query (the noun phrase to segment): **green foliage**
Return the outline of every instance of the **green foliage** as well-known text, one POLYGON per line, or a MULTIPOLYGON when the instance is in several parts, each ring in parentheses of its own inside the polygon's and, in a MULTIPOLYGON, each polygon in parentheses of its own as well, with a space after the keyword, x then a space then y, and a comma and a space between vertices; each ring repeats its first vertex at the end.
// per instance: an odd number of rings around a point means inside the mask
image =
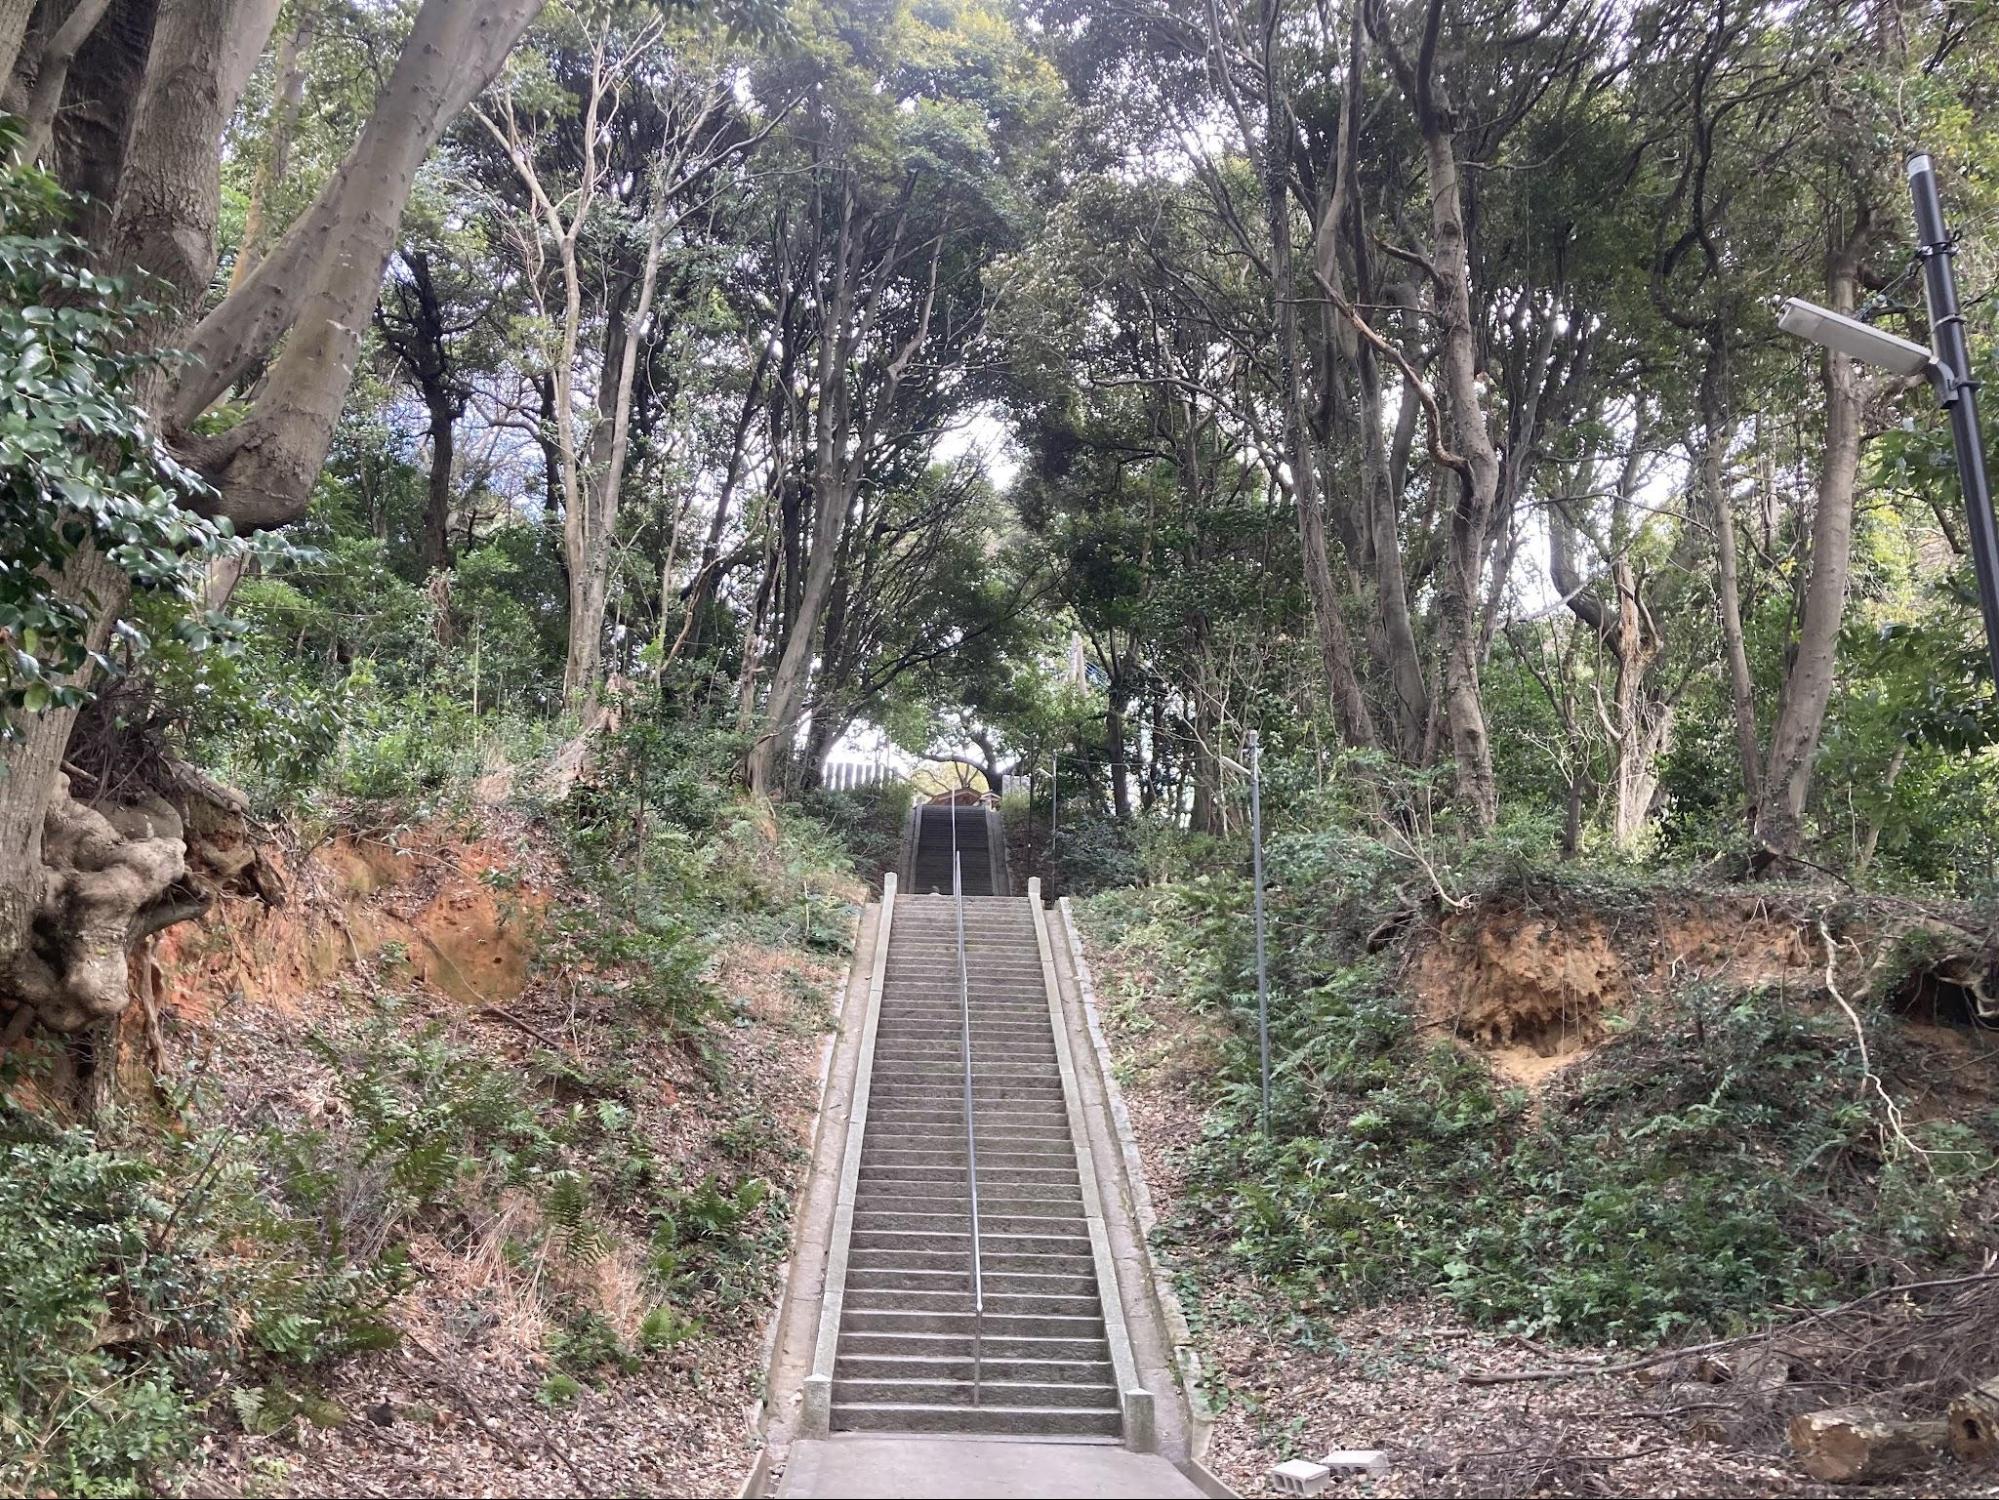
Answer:
POLYGON ((670 1296, 711 1295, 723 1309, 739 1305, 767 1284, 770 1266, 783 1251, 787 1230, 786 1204, 768 1180, 756 1176, 728 1184, 712 1173, 690 1187, 666 1189, 652 1212, 651 1267, 670 1296))
POLYGON ((204 1411, 225 1388, 242 1424, 266 1431, 320 1409, 307 1391, 276 1402, 283 1374, 393 1341, 380 1310, 399 1284, 395 1265, 360 1266, 328 1253, 303 1205, 259 1191, 264 1171, 251 1142, 231 1134, 162 1141, 146 1156, 112 1146, 86 1130, 58 1129, 11 1106, 0 1106, 0 1270, 9 1294, 0 1300, 0 1487, 11 1493, 150 1494, 162 1473, 194 1447, 204 1411), (258 1390, 259 1372, 269 1372, 273 1385, 258 1390))
POLYGON ((1049 860, 1060 873, 1061 888, 1065 893, 1080 894, 1138 884, 1147 877, 1146 862, 1139 849, 1137 834, 1129 823, 1097 816, 1067 819, 1059 826, 1049 848, 1049 860))
MULTIPOLYGON (((1230 1018, 1210 1110, 1188 1162, 1188 1197, 1166 1236, 1196 1254, 1223 1256, 1310 1317, 1397 1296, 1441 1294, 1469 1320, 1560 1338, 1649 1344, 1668 1337, 1730 1332, 1776 1305, 1834 1301, 1917 1267, 1955 1264, 1989 1207, 1986 1180, 1999 1145, 1999 1120, 1911 1126, 1922 1155, 1889 1145, 1882 1116, 1863 1089, 1850 1024, 1773 994, 1690 986, 1653 1004, 1529 1107, 1522 1093, 1499 1089, 1481 1063, 1418 1025, 1385 957, 1365 951, 1407 868, 1382 841, 1333 826, 1272 841, 1272 1139, 1259 1136, 1254 989, 1244 883, 1215 877, 1095 898, 1084 908, 1093 927, 1146 971, 1167 974, 1184 1003, 1230 1018)), ((1657 899, 1646 881, 1521 869, 1532 836, 1488 840, 1439 872, 1458 891, 1479 871, 1487 897, 1527 899, 1544 911, 1586 907, 1601 919, 1657 899)), ((1893 1091, 1925 1066, 1890 1029, 1876 1026, 1873 1062, 1893 1091)))
MULTIPOLYGON (((88 570, 103 564, 141 593, 158 593, 182 606, 171 626, 188 645, 205 646, 222 627, 200 607, 204 563, 238 547, 227 525, 197 517, 182 506, 205 488, 197 476, 174 460, 149 426, 137 390, 164 369, 160 359, 127 352, 150 309, 122 282, 87 270, 87 247, 60 229, 71 204, 51 178, 15 162, 18 125, 0 116, 0 368, 0 706, 33 714, 86 701, 88 672, 120 670, 147 648, 147 639, 130 619, 120 624, 117 660, 97 645, 94 594, 109 582, 88 570)), ((0 735, 18 732, 12 713, 0 718, 0 735)))

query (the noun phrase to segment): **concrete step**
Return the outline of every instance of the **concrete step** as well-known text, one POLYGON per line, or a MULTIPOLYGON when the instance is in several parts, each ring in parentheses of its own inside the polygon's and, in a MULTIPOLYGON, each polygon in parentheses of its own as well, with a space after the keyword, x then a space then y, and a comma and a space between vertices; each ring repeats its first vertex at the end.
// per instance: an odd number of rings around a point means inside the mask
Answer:
MULTIPOLYGON (((976 954, 997 968, 1014 968, 1025 974, 1041 973, 1041 945, 1033 940, 1033 932, 988 932, 966 925, 966 959, 976 954)), ((909 932, 897 921, 888 946, 889 962, 936 964, 958 970, 958 928, 945 928, 940 932, 909 932)))
MULTIPOLYGON (((969 1338, 974 1334, 975 1316, 968 1310, 962 1312, 855 1308, 845 1308, 841 1325, 843 1331, 948 1334, 969 1338)), ((1104 1329, 1101 1317, 1044 1315, 1022 1316, 987 1313, 981 1323, 986 1337, 1104 1338, 1104 1329)))
MULTIPOLYGON (((1072 1266, 1049 1264, 1049 1270, 1089 1271, 1089 1241, 1086 1236, 1056 1236, 1052 1234, 992 1234, 980 1223, 980 1253, 992 1267, 1006 1258, 1017 1261, 1019 1270, 1036 1270, 1025 1261, 1040 1257, 1051 1262, 1078 1262, 1072 1266)), ((913 1264, 901 1258, 915 1254, 939 1254, 956 1258, 961 1265, 973 1249, 970 1229, 950 1235, 931 1230, 863 1230, 857 1227, 854 1231, 854 1257, 876 1249, 897 1259, 885 1264, 913 1264)))
MULTIPOLYGON (((969 1383, 973 1377, 975 1361, 969 1353, 961 1355, 858 1355, 838 1358, 835 1368, 835 1379, 865 1380, 921 1380, 969 1383)), ((996 1358, 983 1354, 976 1362, 982 1382, 1114 1387, 1114 1374, 1109 1360, 1066 1359, 996 1358)))
MULTIPOLYGON (((986 935, 967 930, 964 947, 971 978, 999 973, 1041 977, 1040 950, 1031 935, 986 935)), ((890 965, 947 970, 956 977, 959 948, 956 931, 945 931, 932 936, 905 933, 897 923, 892 936, 889 957, 890 965)))
MULTIPOLYGON (((990 1183, 1005 1186, 1061 1186, 1077 1183, 1078 1175, 1073 1159, 1065 1165, 1010 1165, 981 1163, 978 1169, 978 1181, 982 1192, 990 1183)), ((967 1175, 963 1164, 953 1167, 885 1163, 871 1166, 864 1158, 860 1170, 860 1183, 864 1186, 873 1181, 890 1180, 905 1182, 962 1183, 967 1175)))
MULTIPOLYGON (((970 1024, 975 1038, 984 1035, 999 1037, 1031 1036, 1047 1041, 1052 1035, 1046 1006, 1038 998, 1026 1003, 1019 1014, 998 1014, 976 1002, 971 1009, 970 1024)), ((936 1014, 923 1014, 914 1004, 889 1006, 882 1015, 877 1030, 898 1029, 962 1034, 965 1021, 964 1011, 952 995, 945 1004, 934 1007, 936 1014)))
MULTIPOLYGON (((888 1210, 857 1202, 855 1213, 856 1232, 937 1233, 963 1236, 969 1233, 969 1213, 964 1210, 937 1212, 888 1210)), ((1078 1215, 1024 1215, 995 1213, 981 1196, 981 1235, 988 1238, 998 1235, 1016 1235, 1027 1239, 1086 1235, 1087 1227, 1078 1215)))
MULTIPOLYGON (((875 1056, 877 1070, 889 1062, 912 1063, 934 1069, 948 1068, 961 1079, 965 1050, 958 1039, 878 1038, 875 1056)), ((1057 1054, 1051 1042, 975 1042, 972 1047, 972 1065, 975 1072, 997 1067, 1020 1071, 1038 1063, 1041 1069, 1051 1070, 1056 1067, 1057 1054)))
MULTIPOLYGON (((885 985, 882 1018, 884 1022, 903 1019, 961 1022, 966 1008, 961 1001, 955 981, 928 983, 905 982, 890 990, 885 985)), ((1024 989, 1006 993, 971 993, 969 1006, 973 1019, 1025 1024, 1049 1025, 1049 1014, 1044 993, 1024 989)))
MULTIPOLYGON (((836 1408, 841 1405, 903 1405, 972 1406, 975 1392, 972 1380, 909 1378, 840 1379, 837 1370, 832 1392, 836 1408)), ((997 1380, 984 1370, 976 1392, 980 1408, 1117 1408, 1116 1389, 1110 1381, 1093 1384, 1074 1382, 1021 1382, 997 1380)))
MULTIPOLYGON (((988 1150, 988 1142, 980 1142, 980 1183, 990 1176, 996 1178, 1015 1165, 1041 1169, 1045 1166, 1067 1166, 1072 1173, 1075 1168, 1075 1152, 1057 1147, 1050 1150, 998 1150, 998 1142, 992 1142, 995 1150, 988 1150)), ((950 1168, 956 1177, 966 1175, 966 1154, 962 1152, 931 1152, 927 1150, 905 1150, 899 1146, 870 1146, 862 1155, 862 1166, 931 1166, 950 1168)))
MULTIPOLYGON (((975 1122, 1017 1108, 1031 1114, 1039 1106, 1064 1103, 1059 1083, 975 1072, 973 1080, 973 1109, 975 1122)), ((934 1110, 963 1106, 963 1080, 950 1083, 936 1082, 919 1073, 875 1078, 870 1098, 887 1104, 934 1110)))
MULTIPOLYGON (((1045 995, 1040 970, 994 963, 984 958, 974 958, 969 961, 964 989, 976 1006, 982 999, 1009 1000, 1045 995)), ((954 957, 949 963, 922 963, 892 958, 884 970, 885 996, 892 985, 896 990, 919 989, 956 1000, 960 992, 960 974, 954 957)))
MULTIPOLYGON (((1017 1243, 1000 1244, 982 1235, 980 1260, 985 1288, 1015 1294, 1080 1295, 1095 1288, 1094 1270, 1085 1239, 1080 1250, 1027 1248, 1017 1243), (1087 1285, 1072 1284, 1080 1277, 1087 1285)), ((878 1287, 896 1286, 913 1291, 970 1291, 970 1244, 962 1238, 958 1245, 941 1247, 889 1246, 854 1247, 850 1269, 867 1273, 878 1287)))
MULTIPOLYGON (((878 1309, 900 1312, 971 1313, 970 1292, 934 1292, 858 1287, 850 1282, 846 1291, 845 1310, 856 1314, 878 1309)), ((1023 1318, 1092 1316, 1098 1307, 1095 1296, 1054 1296, 988 1293, 984 1297, 985 1315, 1023 1318)))
MULTIPOLYGON (((967 1250, 880 1250, 857 1253, 847 1270, 858 1276, 865 1273, 876 1290, 896 1286, 910 1292, 956 1292, 967 1295, 972 1289, 972 1257, 967 1250)), ((989 1251, 980 1253, 980 1271, 988 1287, 1022 1296, 1044 1291, 1051 1296, 1082 1296, 1096 1289, 1094 1262, 1075 1256, 1034 1256, 1030 1254, 998 1254, 989 1251)))
MULTIPOLYGON (((975 1343, 971 1334, 888 1331, 857 1331, 841 1333, 840 1357, 937 1357, 970 1360, 975 1343)), ((1110 1363, 1107 1341, 1089 1337, 996 1335, 989 1326, 978 1346, 985 1360, 1012 1359, 1110 1363)))
MULTIPOLYGON (((997 973, 1039 978, 1042 974, 1038 946, 1030 935, 987 936, 967 931, 964 947, 969 978, 997 973)), ((934 937, 905 935, 898 926, 891 941, 889 964, 913 968, 934 968, 957 977, 959 947, 955 931, 941 932, 934 937)))
MULTIPOLYGON (((1038 1108, 1065 1103, 1058 1083, 975 1071, 972 1081, 974 1123, 1015 1111, 1032 1115, 1038 1108)), ((943 1081, 920 1069, 878 1077, 871 1088, 872 1099, 896 1106, 933 1110, 959 1109, 961 1129, 964 1104, 963 1079, 943 1081)))
MULTIPOLYGON (((884 1121, 883 1128, 927 1134, 945 1131, 961 1133, 964 1126, 964 1110, 961 1084, 955 1100, 941 1101, 870 1099, 869 1126, 884 1121)), ((1066 1101, 1056 1097, 1000 1101, 975 1096, 973 1108, 974 1122, 981 1130, 1004 1123, 1030 1129, 1067 1128, 1066 1101)))
MULTIPOLYGON (((1063 1116, 1037 1115, 1013 1106, 998 1110, 980 1108, 975 1104, 973 1115, 976 1139, 982 1148, 990 1141, 996 1150, 1068 1148, 1072 1145, 1063 1116)), ((952 1117, 945 1123, 922 1123, 912 1118, 889 1119, 879 1122, 879 1134, 871 1131, 866 1143, 871 1148, 877 1141, 922 1142, 927 1149, 934 1142, 937 1148, 961 1146, 967 1130, 961 1108, 951 1112, 952 1117)))
MULTIPOLYGON (((1087 1260, 1077 1266, 1069 1256, 1003 1255, 981 1248, 982 1288, 986 1295, 1073 1297, 1095 1296, 1095 1278, 1087 1260), (1025 1265, 1033 1269, 1008 1269, 1025 1265)), ((971 1289, 968 1248, 953 1251, 960 1269, 948 1271, 912 1268, 897 1259, 904 1251, 885 1250, 879 1263, 871 1259, 859 1267, 850 1267, 849 1290, 860 1284, 873 1291, 889 1290, 969 1296, 971 1289)))
MULTIPOLYGON (((975 1102, 973 1118, 979 1140, 989 1136, 1024 1141, 1039 1140, 1069 1143, 1066 1113, 1057 1109, 1040 1110, 1022 1104, 997 1108, 981 1107, 975 1102)), ((965 1127, 962 1106, 947 1110, 895 1109, 871 1110, 870 1124, 906 1139, 929 1139, 945 1136, 962 1137, 965 1127)))
MULTIPOLYGON (((960 1183, 956 1188, 941 1188, 936 1184, 878 1184, 857 1199, 856 1214, 867 1212, 934 1215, 954 1212, 961 1218, 968 1213, 969 1200, 960 1183)), ((996 1219, 1026 1217, 1066 1221, 1072 1218, 1081 1220, 1081 1191, 1073 1191, 1066 1197, 1051 1196, 1053 1189, 1029 1195, 1016 1192, 996 1192, 981 1186, 982 1229, 988 1215, 996 1219)))
MULTIPOLYGON (((878 1073, 871 1088, 871 1097, 919 1108, 963 1107, 964 1081, 962 1073, 945 1079, 937 1071, 891 1060, 878 1073)), ((972 1076, 975 1115, 985 1112, 1003 1110, 1013 1104, 1032 1106, 1064 1102, 1059 1078, 1049 1078, 1030 1072, 1011 1072, 995 1066, 983 1067, 975 1064, 972 1076)))
POLYGON ((833 1403, 830 1422, 835 1431, 944 1432, 975 1434, 1017 1434, 1043 1436, 1091 1435, 1116 1436, 1120 1431, 1120 1412, 1115 1405, 1106 1410, 1053 1407, 1004 1407, 985 1405, 976 1408, 954 1405, 847 1404, 833 1403))
MULTIPOLYGON (((920 989, 912 985, 899 985, 893 992, 885 987, 882 1025, 930 1022, 962 1026, 967 1007, 961 1000, 954 980, 920 989)), ((975 1029, 988 1028, 1004 1034, 1024 1028, 1039 1028, 1046 1036, 1050 1022, 1044 993, 1024 990, 1008 997, 972 992, 969 1003, 970 1019, 975 1029)))

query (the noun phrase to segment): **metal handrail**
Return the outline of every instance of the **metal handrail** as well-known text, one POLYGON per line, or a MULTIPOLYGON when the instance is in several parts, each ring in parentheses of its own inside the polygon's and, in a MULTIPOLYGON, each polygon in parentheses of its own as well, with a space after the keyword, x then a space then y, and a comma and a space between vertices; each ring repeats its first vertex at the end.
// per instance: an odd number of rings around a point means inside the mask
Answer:
POLYGON ((972 1297, 974 1319, 973 1378, 972 1404, 976 1408, 981 1404, 983 1311, 981 1231, 977 1171, 968 970, 965 936, 961 857, 955 847, 957 810, 953 808, 953 881, 962 1024, 963 1078, 969 1202, 972 1297))

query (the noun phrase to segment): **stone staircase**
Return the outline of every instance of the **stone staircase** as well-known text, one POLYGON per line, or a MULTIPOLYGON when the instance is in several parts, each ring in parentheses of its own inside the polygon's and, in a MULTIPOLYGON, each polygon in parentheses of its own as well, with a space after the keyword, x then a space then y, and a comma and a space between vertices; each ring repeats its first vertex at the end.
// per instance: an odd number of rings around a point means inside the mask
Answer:
MULTIPOLYGON (((831 1386, 831 1430, 1033 1435, 1068 1439, 1114 1439, 1121 1433, 1121 1412, 1032 912, 1026 899, 971 897, 965 902, 984 1315, 973 1315, 962 1030, 954 903, 948 895, 914 895, 894 900, 831 1386)), ((986 824, 982 810, 967 809, 963 824, 986 824)))
POLYGON ((961 860, 964 892, 967 896, 988 896, 1008 894, 999 886, 1001 864, 995 857, 992 825, 996 822, 983 807, 930 803, 912 809, 914 849, 909 864, 908 894, 938 893, 948 895, 953 891, 952 866, 954 825, 956 850, 961 860))

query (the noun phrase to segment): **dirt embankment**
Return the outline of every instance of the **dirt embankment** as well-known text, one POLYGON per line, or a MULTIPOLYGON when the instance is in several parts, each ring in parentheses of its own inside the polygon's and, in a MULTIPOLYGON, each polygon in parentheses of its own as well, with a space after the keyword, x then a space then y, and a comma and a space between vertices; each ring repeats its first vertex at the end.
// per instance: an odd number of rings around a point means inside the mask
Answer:
POLYGON ((422 828, 389 837, 341 834, 315 847, 271 856, 286 893, 281 904, 224 898, 203 921, 170 928, 140 965, 152 1005, 190 1021, 205 1018, 236 997, 285 1010, 353 964, 373 959, 393 944, 419 980, 464 1005, 503 1003, 521 994, 556 872, 526 841, 494 833, 461 842, 442 829, 422 828))
MULTIPOLYGON (((1806 1478, 1782 1445, 1781 1422, 1741 1396, 1760 1348, 1698 1362, 1693 1373, 1658 1367, 1632 1375, 1468 1385, 1463 1372, 1514 1377, 1554 1365, 1627 1362, 1631 1348, 1549 1347, 1529 1338, 1475 1326, 1440 1298, 1409 1298, 1338 1315, 1303 1330, 1274 1307, 1271 1289, 1218 1257, 1191 1252, 1178 1263, 1218 1411, 1207 1462, 1241 1494, 1268 1495, 1273 1464, 1334 1449, 1379 1448, 1391 1456, 1387 1474, 1345 1481, 1351 1493, 1384 1496, 1539 1494, 1659 1496, 1992 1495, 1999 1487, 1950 1461, 1882 1486, 1836 1487, 1806 1478)), ((1970 1029, 1991 984, 1962 929, 1933 929, 1934 944, 1914 958, 1898 947, 1897 932, 1927 925, 1810 893, 1681 892, 1604 902, 1572 893, 1510 890, 1447 911, 1407 934, 1399 981, 1420 1032, 1451 1036, 1538 1103, 1541 1088, 1621 1034, 1665 1018, 1670 996, 1692 985, 1711 984, 1718 996, 1765 989, 1774 1001, 1820 1010, 1846 1024, 1826 982, 1829 958, 1842 996, 1883 998, 1910 1023, 1908 1039, 1946 1064, 1931 1101, 1911 1100, 1911 1119, 1945 1096, 1949 1109, 1991 1108, 1989 1039, 1970 1029)), ((1225 1022, 1191 1006, 1150 949, 1085 941, 1126 1103, 1161 1223, 1173 1224, 1189 1194, 1187 1171, 1215 1096, 1225 1022)))
POLYGON ((490 812, 476 832, 432 824, 384 836, 344 834, 282 858, 283 903, 225 899, 203 922, 174 929, 135 968, 162 1078, 202 1077, 204 1110, 246 1132, 295 1129, 332 1140, 338 1169, 365 1190, 370 1179, 340 1063, 441 1045, 468 1067, 499 1071, 550 1132, 572 1131, 578 1110, 609 1119, 636 1185, 589 1169, 587 1235, 556 1226, 547 1196, 486 1169, 448 1189, 448 1204, 406 1232, 410 1284, 387 1311, 399 1346, 331 1363, 317 1379, 320 1402, 281 1432, 245 1431, 219 1403, 200 1465, 179 1481, 182 1493, 223 1495, 732 1494, 755 1456, 750 1416, 761 1393, 763 1337, 790 1194, 798 1187, 817 1101, 817 1062, 843 960, 729 932, 712 935, 700 979, 716 1007, 690 1032, 630 1006, 650 975, 591 954, 556 966, 542 946, 589 901, 530 825, 490 812), (718 1265, 726 1287, 660 1286, 658 1226, 677 1212, 691 1235, 709 1183, 724 1192, 767 1183, 767 1206, 743 1226, 743 1250, 718 1265), (579 1319, 613 1332, 629 1353, 581 1367, 574 1353, 579 1319), (663 1316, 672 1327, 666 1343, 646 1342, 663 1316))
MULTIPOLYGON (((1826 973, 1830 958, 1844 994, 1856 996, 1869 988, 1894 939, 1894 924, 1864 911, 1827 912, 1821 898, 1719 891, 1665 896, 1637 905, 1602 906, 1572 897, 1506 893, 1445 914, 1414 937, 1402 976, 1424 1025, 1457 1039, 1483 1056, 1501 1081, 1534 1090, 1588 1055, 1619 1027, 1644 1025, 1649 1005, 1672 990, 1699 983, 1737 991, 1769 989, 1808 1005, 1827 1002, 1826 973)), ((1935 1002, 1939 985, 1961 1002, 1950 958, 1906 976, 1910 991, 1901 1007, 1913 1019, 1950 1019, 1951 999, 1935 1002)))

